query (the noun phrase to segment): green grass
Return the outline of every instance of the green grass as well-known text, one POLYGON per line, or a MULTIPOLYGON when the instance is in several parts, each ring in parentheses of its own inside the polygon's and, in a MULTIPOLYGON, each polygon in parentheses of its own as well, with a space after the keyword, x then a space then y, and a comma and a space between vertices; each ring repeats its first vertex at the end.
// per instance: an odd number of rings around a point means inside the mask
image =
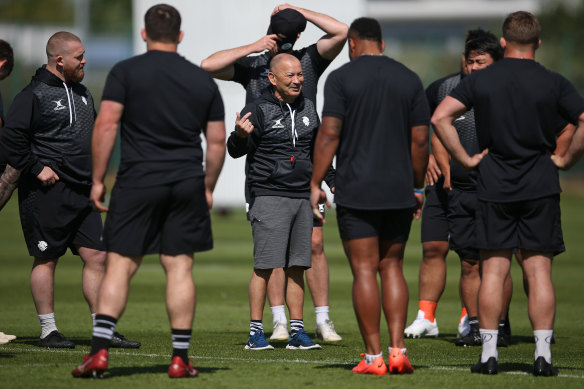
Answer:
MULTIPOLYGON (((326 345, 319 351, 285 350, 285 343, 275 343, 275 351, 254 352, 243 350, 247 335, 249 318, 247 291, 252 265, 251 230, 241 210, 225 216, 213 215, 215 250, 196 255, 194 275, 196 281, 198 304, 190 353, 201 373, 197 379, 170 381, 166 375, 171 351, 169 328, 164 303, 165 278, 156 257, 147 257, 133 280, 127 310, 117 326, 128 338, 143 341, 140 350, 112 350, 109 371, 105 380, 81 380, 71 378, 70 373, 88 350, 91 336, 91 318, 81 292, 81 261, 70 254, 61 259, 56 276, 56 318, 59 329, 78 344, 74 350, 50 350, 37 348, 39 325, 29 289, 30 259, 23 241, 15 199, 0 213, 0 330, 18 336, 15 342, 0 346, 0 388, 109 387, 205 387, 214 388, 311 387, 348 388, 365 386, 389 388, 413 385, 417 388, 457 387, 562 388, 584 387, 584 339, 581 325, 584 321, 584 306, 580 295, 584 271, 584 241, 580 238, 584 227, 583 198, 573 195, 562 195, 563 223, 567 252, 557 258, 553 273, 557 294, 556 344, 552 348, 554 363, 561 371, 557 378, 537 378, 528 374, 532 367, 534 346, 518 267, 515 262, 512 267, 515 289, 510 315, 513 333, 511 348, 499 350, 501 374, 491 377, 471 374, 468 369, 478 358, 480 348, 458 348, 453 345, 459 313, 458 287, 459 264, 456 255, 449 255, 447 288, 438 306, 437 317, 441 333, 438 339, 405 340, 416 372, 409 376, 363 376, 353 374, 350 369, 360 360, 359 353, 364 350, 351 303, 351 274, 339 240, 333 211, 328 212, 328 222, 325 228, 325 247, 330 265, 331 291, 330 295, 331 317, 344 340, 338 344, 326 345)), ((410 288, 408 325, 417 313, 417 280, 421 254, 419 222, 414 222, 403 268, 410 288)), ((313 335, 315 318, 310 296, 307 292, 305 304, 305 322, 307 331, 313 335)), ((270 330, 271 313, 265 308, 266 330, 270 330)), ((383 329, 382 344, 386 357, 387 331, 383 329)))

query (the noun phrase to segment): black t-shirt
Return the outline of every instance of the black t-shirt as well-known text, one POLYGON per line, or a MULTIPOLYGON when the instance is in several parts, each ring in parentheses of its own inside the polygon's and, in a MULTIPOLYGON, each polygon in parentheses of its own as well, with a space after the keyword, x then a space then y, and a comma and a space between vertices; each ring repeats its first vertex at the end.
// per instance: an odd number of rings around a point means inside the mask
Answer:
POLYGON ((477 194, 481 200, 496 202, 510 202, 541 198, 561 192, 557 169, 549 157, 555 148, 558 129, 558 114, 570 123, 576 123, 579 115, 584 111, 584 100, 569 81, 560 75, 550 71, 534 61, 510 58, 505 58, 487 68, 467 76, 451 94, 468 108, 474 108, 477 133, 480 149, 488 148, 489 152, 478 166, 478 181, 477 194))
MULTIPOLYGON (((269 66, 272 55, 266 52, 256 56, 247 56, 237 61, 234 65, 234 75, 232 80, 241 84, 246 90, 246 105, 258 99, 265 92, 267 87, 271 85, 268 78, 269 66)), ((320 77, 332 61, 324 58, 319 54, 315 43, 313 45, 297 50, 290 51, 290 54, 298 58, 301 63, 304 79, 302 91, 305 97, 312 101, 316 105, 317 85, 320 77)))
POLYGON ((176 53, 159 51, 150 51, 121 62, 114 66, 107 78, 102 99, 115 101, 124 105, 121 132, 121 162, 118 173, 118 184, 130 187, 142 187, 174 182, 190 177, 203 176, 203 154, 200 135, 209 121, 224 120, 224 107, 217 85, 209 74, 176 53))
POLYGON ((411 161, 411 127, 421 125, 428 125, 430 117, 428 104, 421 81, 417 75, 399 62, 384 56, 374 56, 364 55, 353 60, 330 74, 325 85, 325 96, 323 116, 332 116, 343 120, 337 157, 335 185, 335 202, 340 205, 356 209, 402 209, 412 207, 416 204, 413 194, 413 171, 411 161))

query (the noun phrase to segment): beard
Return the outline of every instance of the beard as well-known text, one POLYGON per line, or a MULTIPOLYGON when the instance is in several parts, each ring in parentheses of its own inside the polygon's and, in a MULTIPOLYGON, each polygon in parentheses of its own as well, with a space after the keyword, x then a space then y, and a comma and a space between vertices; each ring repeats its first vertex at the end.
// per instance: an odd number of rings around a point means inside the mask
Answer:
POLYGON ((84 69, 80 68, 76 68, 76 69, 64 71, 64 76, 67 81, 68 82, 72 82, 79 83, 83 80, 84 76, 84 69))

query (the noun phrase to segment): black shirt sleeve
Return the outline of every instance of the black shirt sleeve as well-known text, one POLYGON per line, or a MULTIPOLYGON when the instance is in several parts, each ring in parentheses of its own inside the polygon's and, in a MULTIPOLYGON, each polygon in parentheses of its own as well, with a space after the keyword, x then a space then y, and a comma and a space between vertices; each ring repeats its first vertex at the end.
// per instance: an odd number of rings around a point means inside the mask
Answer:
POLYGON ((102 97, 102 100, 109 100, 117 102, 125 106, 126 98, 126 86, 124 82, 123 73, 120 68, 121 68, 121 64, 118 64, 111 70, 107 77, 102 97))
POLYGON ((472 96, 472 81, 474 78, 472 73, 470 76, 464 77, 456 88, 454 88, 450 94, 450 96, 460 101, 468 110, 472 109, 473 105, 472 96))
POLYGON ((345 97, 343 92, 342 83, 340 80, 340 75, 337 71, 333 71, 328 77, 325 83, 324 96, 323 116, 331 116, 343 120, 345 115, 345 97))
POLYGON ((211 104, 209 108, 208 117, 208 121, 220 121, 224 120, 225 116, 224 107, 223 101, 219 90, 217 85, 212 79, 211 81, 213 84, 213 96, 211 104))
POLYGON ((307 47, 307 52, 310 57, 313 64, 314 69, 317 76, 317 79, 323 74, 327 67, 331 64, 332 60, 329 60, 322 57, 318 51, 316 42, 315 43, 307 47))
POLYGON ((234 63, 234 73, 232 81, 236 82, 246 87, 250 80, 251 75, 250 70, 250 63, 253 59, 250 57, 245 57, 240 59, 234 63))
POLYGON ((418 86, 417 90, 414 95, 412 103, 412 109, 410 113, 410 125, 412 126, 429 125, 430 119, 430 110, 427 98, 425 93, 421 82, 418 77, 418 86))
POLYGON ((577 125, 579 116, 584 112, 584 98, 579 94, 574 86, 566 79, 562 76, 558 74, 560 85, 559 108, 559 112, 562 117, 571 123, 577 125))

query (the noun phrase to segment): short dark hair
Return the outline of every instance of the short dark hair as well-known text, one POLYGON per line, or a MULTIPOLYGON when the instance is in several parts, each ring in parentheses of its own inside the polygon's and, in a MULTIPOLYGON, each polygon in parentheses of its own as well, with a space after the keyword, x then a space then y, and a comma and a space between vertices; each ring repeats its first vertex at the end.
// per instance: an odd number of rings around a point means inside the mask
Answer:
POLYGON ((178 43, 180 33, 181 17, 177 9, 167 4, 159 4, 151 7, 146 13, 144 18, 145 22, 145 28, 147 37, 152 41, 170 43, 178 43))
POLYGON ((483 30, 483 34, 477 35, 474 39, 468 40, 465 46, 464 56, 467 60, 469 58, 470 54, 474 52, 480 54, 489 54, 495 62, 503 57, 503 50, 500 45, 499 41, 494 34, 483 30))
POLYGON ((490 34, 492 35, 490 32, 486 31, 479 27, 479 28, 474 29, 472 30, 468 30, 466 36, 465 43, 467 43, 472 40, 485 36, 486 34, 490 34))
POLYGON ((0 60, 6 60, 5 64, 0 68, 0 80, 1 80, 9 76, 13 68, 14 63, 13 50, 9 43, 1 39, 0 40, 0 60))
POLYGON ((502 28, 503 36, 506 41, 521 44, 533 44, 536 49, 537 47, 541 31, 541 27, 536 17, 531 13, 524 11, 518 11, 508 15, 503 24, 502 28))
POLYGON ((381 27, 379 23, 376 19, 365 17, 360 17, 362 18, 355 19, 350 26, 349 30, 348 35, 363 40, 369 40, 378 42, 382 42, 382 38, 381 27))

